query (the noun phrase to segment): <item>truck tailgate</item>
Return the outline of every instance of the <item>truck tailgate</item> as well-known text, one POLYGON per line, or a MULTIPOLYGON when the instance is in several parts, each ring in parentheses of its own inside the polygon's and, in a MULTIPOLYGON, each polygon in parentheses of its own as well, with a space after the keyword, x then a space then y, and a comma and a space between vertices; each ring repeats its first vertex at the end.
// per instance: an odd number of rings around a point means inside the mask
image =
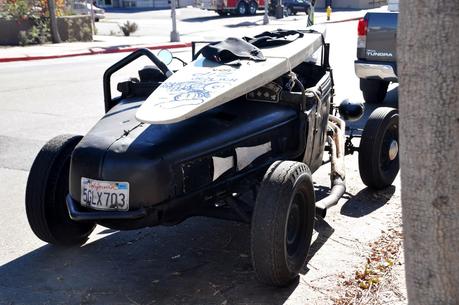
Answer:
POLYGON ((365 59, 371 61, 396 61, 396 36, 398 17, 398 13, 386 12, 383 13, 371 12, 364 17, 368 20, 368 30, 366 40, 365 57, 360 59, 365 59))

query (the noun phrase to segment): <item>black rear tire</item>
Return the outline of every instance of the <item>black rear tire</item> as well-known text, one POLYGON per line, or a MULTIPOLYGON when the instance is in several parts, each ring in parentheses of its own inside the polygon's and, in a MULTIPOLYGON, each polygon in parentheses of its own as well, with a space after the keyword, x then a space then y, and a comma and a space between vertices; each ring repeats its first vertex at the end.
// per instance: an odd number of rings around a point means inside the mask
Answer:
POLYGON ((250 15, 256 15, 258 8, 258 6, 256 2, 254 1, 250 1, 248 7, 247 14, 250 15))
POLYGON ((375 189, 382 189, 392 184, 399 171, 399 141, 398 132, 399 116, 396 109, 387 107, 379 107, 370 116, 363 131, 359 149, 359 170, 362 181, 369 187, 375 189))
POLYGON ((360 88, 362 92, 364 99, 366 103, 381 104, 384 100, 388 89, 389 83, 388 81, 379 80, 371 79, 360 79, 360 88))
POLYGON ((315 198, 311 174, 307 166, 303 163, 291 161, 277 161, 270 166, 263 179, 256 201, 252 217, 251 238, 252 263, 258 278, 263 283, 274 286, 285 286, 297 277, 306 260, 312 237, 315 213, 315 198))
POLYGON ((237 6, 236 10, 236 14, 240 16, 247 15, 245 14, 249 11, 248 10, 246 3, 244 1, 240 1, 237 6))
POLYGON ((30 171, 27 183, 25 201, 27 217, 32 230, 38 238, 46 242, 57 245, 80 245, 84 243, 96 225, 91 222, 76 222, 70 219, 65 200, 69 190, 69 172, 71 155, 75 147, 81 140, 82 136, 60 135, 47 142, 38 154, 34 161, 30 171))

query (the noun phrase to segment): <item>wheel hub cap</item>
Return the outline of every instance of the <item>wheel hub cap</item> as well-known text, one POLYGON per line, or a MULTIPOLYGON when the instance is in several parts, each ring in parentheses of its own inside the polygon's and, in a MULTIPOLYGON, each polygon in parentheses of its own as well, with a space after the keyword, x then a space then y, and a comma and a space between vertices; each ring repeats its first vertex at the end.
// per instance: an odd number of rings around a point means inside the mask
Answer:
POLYGON ((397 157, 399 149, 398 144, 399 143, 395 140, 392 140, 390 144, 388 154, 390 162, 391 161, 395 159, 397 157))

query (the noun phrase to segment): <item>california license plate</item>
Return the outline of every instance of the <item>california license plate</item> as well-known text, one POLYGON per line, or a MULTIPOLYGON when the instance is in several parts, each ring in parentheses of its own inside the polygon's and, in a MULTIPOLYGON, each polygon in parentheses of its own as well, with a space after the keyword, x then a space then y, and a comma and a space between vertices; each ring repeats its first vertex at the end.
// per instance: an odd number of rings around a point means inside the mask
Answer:
POLYGON ((124 182, 102 181, 81 177, 81 205, 94 209, 101 210, 114 210, 127 211, 129 208, 129 182, 124 182))

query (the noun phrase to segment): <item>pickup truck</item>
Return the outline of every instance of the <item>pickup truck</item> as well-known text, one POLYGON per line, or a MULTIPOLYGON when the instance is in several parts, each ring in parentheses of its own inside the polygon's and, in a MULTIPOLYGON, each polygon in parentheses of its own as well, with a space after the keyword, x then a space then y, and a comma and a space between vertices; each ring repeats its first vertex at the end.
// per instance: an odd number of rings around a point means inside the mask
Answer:
POLYGON ((368 12, 358 23, 358 32, 357 59, 355 62, 355 73, 360 79, 360 86, 365 102, 370 103, 383 103, 390 82, 398 82, 396 58, 396 35, 398 18, 398 5, 394 6, 390 5, 388 9, 397 11, 379 12, 368 12))

